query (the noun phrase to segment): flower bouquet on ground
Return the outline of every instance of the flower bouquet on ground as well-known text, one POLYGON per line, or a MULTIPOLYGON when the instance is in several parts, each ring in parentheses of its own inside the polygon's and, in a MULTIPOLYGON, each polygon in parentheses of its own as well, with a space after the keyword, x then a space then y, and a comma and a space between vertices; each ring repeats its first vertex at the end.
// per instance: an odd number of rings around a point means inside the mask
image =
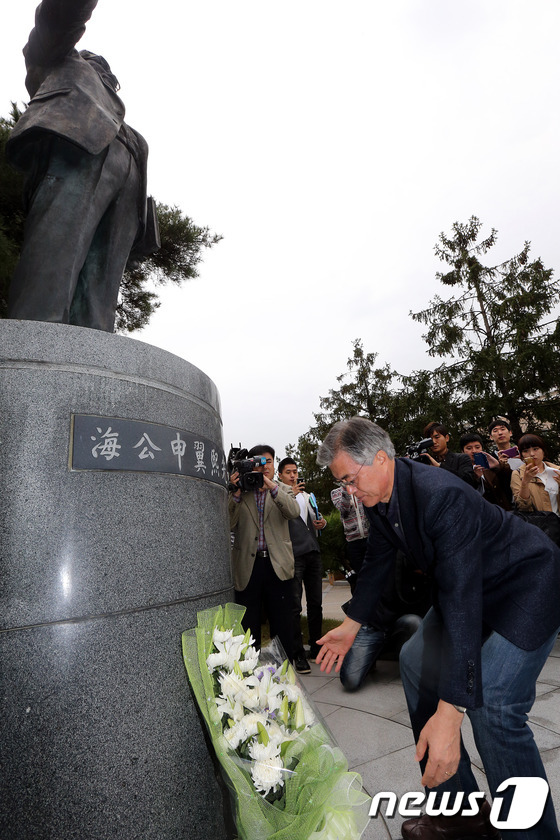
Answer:
POLYGON ((183 633, 183 655, 190 682, 232 797, 239 840, 359 840, 368 820, 368 797, 362 790, 360 775, 349 772, 346 760, 320 716, 309 701, 277 640, 259 653, 252 645, 254 640, 242 628, 243 607, 233 604, 198 612, 198 626, 183 633))

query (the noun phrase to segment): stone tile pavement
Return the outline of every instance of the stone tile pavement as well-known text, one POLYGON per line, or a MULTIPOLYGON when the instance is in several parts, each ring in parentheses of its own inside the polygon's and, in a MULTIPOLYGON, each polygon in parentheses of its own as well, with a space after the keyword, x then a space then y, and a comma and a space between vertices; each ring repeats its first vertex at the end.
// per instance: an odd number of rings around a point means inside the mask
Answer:
MULTIPOLYGON (((414 744, 397 662, 380 661, 365 685, 356 693, 344 693, 337 675, 322 675, 318 665, 311 663, 312 674, 301 676, 302 682, 325 719, 339 745, 346 755, 350 768, 361 774, 364 788, 371 797, 381 790, 392 790, 399 796, 408 791, 421 790, 419 769, 414 759, 414 744)), ((541 674, 537 687, 537 698, 530 716, 531 726, 543 757, 560 823, 560 638, 541 674)), ((403 818, 398 815, 389 819, 382 814, 369 822, 361 840, 388 840, 401 837, 400 828, 403 818)), ((341 604, 351 596, 347 582, 336 583, 333 587, 325 581, 323 591, 324 617, 343 619, 341 604)), ((462 732, 482 791, 487 789, 485 775, 475 747, 467 718, 462 732)))

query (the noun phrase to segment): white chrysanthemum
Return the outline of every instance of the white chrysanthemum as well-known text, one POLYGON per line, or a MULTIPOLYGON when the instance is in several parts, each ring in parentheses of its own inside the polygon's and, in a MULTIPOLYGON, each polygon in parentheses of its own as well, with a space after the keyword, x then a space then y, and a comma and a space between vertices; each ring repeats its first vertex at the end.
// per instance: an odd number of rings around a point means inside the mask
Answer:
POLYGON ((223 734, 226 741, 231 749, 235 750, 246 740, 244 730, 241 721, 236 723, 231 727, 226 727, 223 734))
POLYGON ((287 730, 274 721, 269 720, 266 725, 267 734, 269 738, 269 742, 275 746, 280 747, 283 742, 292 740, 298 737, 298 733, 295 731, 291 732, 287 730))
POLYGON ((271 791, 275 791, 279 786, 283 785, 283 775, 282 777, 283 764, 279 754, 279 748, 270 742, 266 745, 254 742, 249 746, 249 752, 254 761, 251 767, 251 775, 256 789, 266 796, 271 791))
POLYGON ((209 655, 206 661, 207 666, 211 672, 225 665, 227 660, 227 655, 224 650, 219 652, 215 653, 209 655))
POLYGON ((233 630, 229 629, 221 631, 215 627, 213 635, 213 641, 216 646, 220 643, 223 643, 229 639, 233 637, 233 630))
POLYGON ((218 679, 223 697, 231 698, 234 703, 239 702, 245 706, 250 700, 252 694, 246 680, 249 678, 243 678, 234 673, 229 673, 221 672, 218 679))
POLYGON ((258 652, 255 648, 250 646, 245 652, 244 658, 239 661, 240 667, 243 673, 253 672, 256 667, 258 663, 258 652))
POLYGON ((251 676, 243 677, 235 673, 229 673, 222 672, 218 678, 223 695, 231 698, 236 702, 240 703, 248 710, 255 711, 259 709, 259 695, 255 688, 251 682, 251 676))
POLYGON ((231 718, 236 722, 241 721, 245 715, 245 710, 243 706, 240 702, 236 702, 234 707, 230 715, 231 718))
POLYGON ((278 745, 274 744, 269 740, 268 744, 264 744, 254 740, 249 746, 249 755, 256 761, 267 761, 272 758, 279 757, 280 750, 278 745))
POLYGON ((264 714, 256 712, 250 712, 242 717, 239 722, 240 732, 243 732, 243 741, 255 736, 258 734, 258 725, 259 723, 266 727, 267 721, 267 716, 264 714))

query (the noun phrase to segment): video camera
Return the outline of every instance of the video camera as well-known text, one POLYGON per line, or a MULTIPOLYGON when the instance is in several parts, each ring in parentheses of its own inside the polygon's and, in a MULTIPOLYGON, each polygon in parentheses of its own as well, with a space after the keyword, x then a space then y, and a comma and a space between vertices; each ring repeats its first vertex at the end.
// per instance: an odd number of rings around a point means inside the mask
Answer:
POLYGON ((425 454, 433 447, 433 442, 431 438, 425 438, 418 442, 407 447, 407 456, 413 460, 418 461, 422 463, 431 464, 431 462, 425 454))
POLYGON ((239 476, 237 484, 230 483, 228 489, 232 492, 236 492, 239 488, 243 491, 253 490, 262 488, 264 484, 264 478, 263 473, 255 471, 255 467, 266 465, 266 458, 262 456, 256 456, 248 459, 248 450, 231 446, 227 461, 228 473, 238 472, 239 476))

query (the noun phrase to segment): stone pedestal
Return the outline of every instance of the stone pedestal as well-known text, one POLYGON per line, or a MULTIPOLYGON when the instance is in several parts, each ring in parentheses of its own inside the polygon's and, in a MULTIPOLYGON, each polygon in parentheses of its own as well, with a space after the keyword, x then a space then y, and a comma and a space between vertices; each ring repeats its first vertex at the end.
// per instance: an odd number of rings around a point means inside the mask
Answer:
POLYGON ((196 623, 196 611, 232 599, 226 490, 221 470, 223 461, 219 398, 215 386, 201 371, 180 358, 133 339, 64 325, 2 320, 0 332, 0 840, 174 840, 203 837, 225 838, 222 798, 181 658, 181 632, 196 623), (158 468, 157 456, 164 456, 166 433, 177 465, 158 468), (72 417, 95 423, 78 440, 72 417), (79 469, 73 468, 77 450, 83 458, 79 469), (118 463, 115 434, 122 443, 118 463))

